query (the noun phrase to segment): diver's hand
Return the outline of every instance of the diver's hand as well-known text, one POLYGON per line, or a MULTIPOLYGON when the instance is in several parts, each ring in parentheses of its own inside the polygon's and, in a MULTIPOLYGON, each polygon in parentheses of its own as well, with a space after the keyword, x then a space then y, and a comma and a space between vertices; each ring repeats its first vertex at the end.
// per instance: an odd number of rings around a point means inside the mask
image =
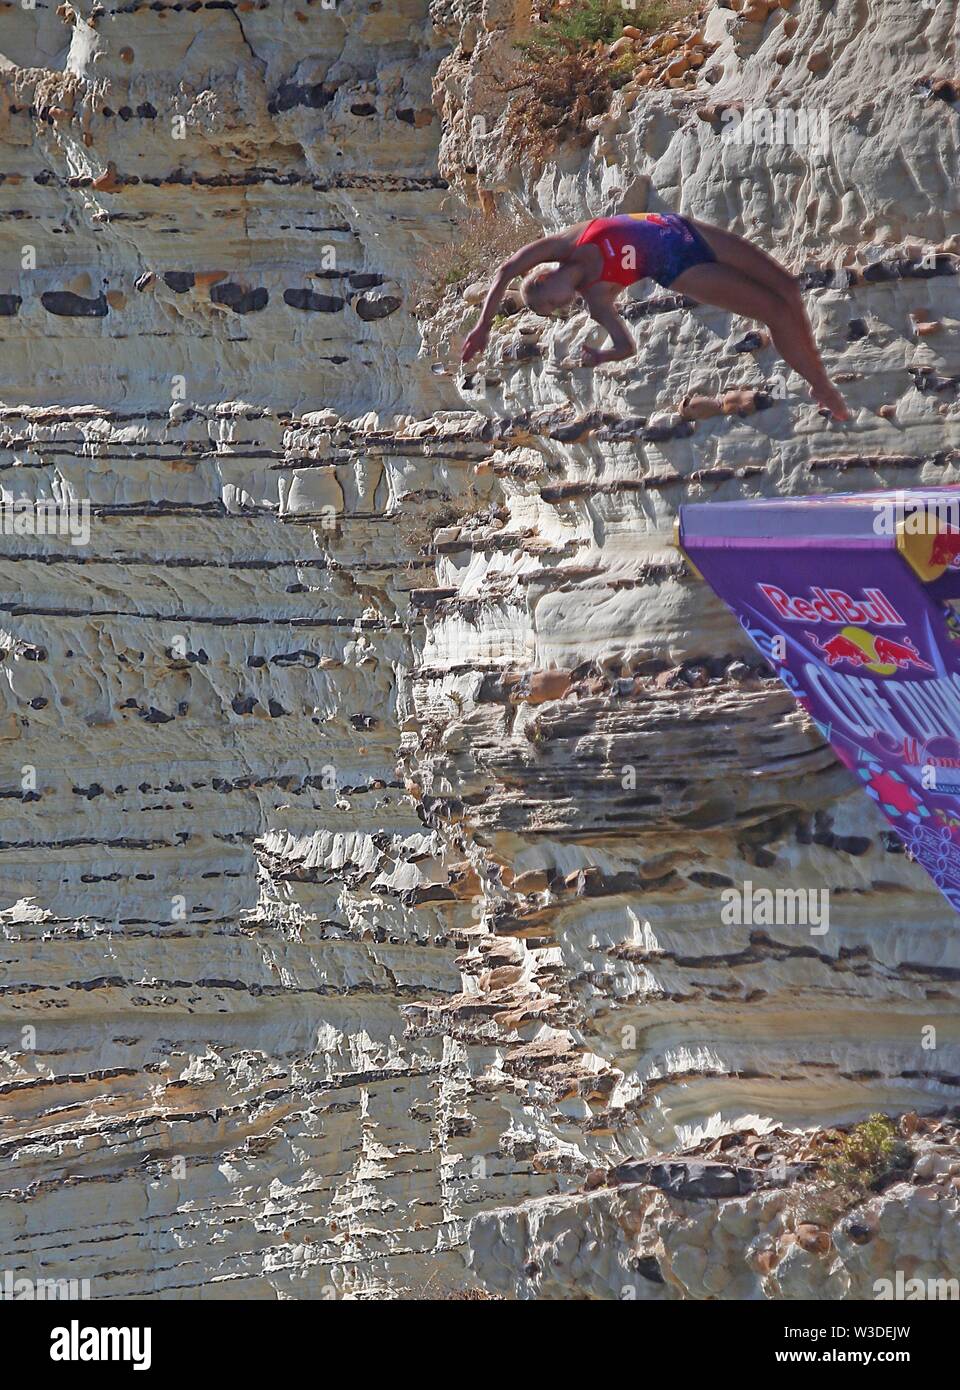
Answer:
POLYGON ((464 342, 460 359, 462 363, 467 363, 485 349, 489 338, 489 329, 479 323, 467 336, 464 342))
POLYGON ((593 369, 605 363, 621 361, 630 354, 615 348, 600 350, 585 346, 581 351, 578 364, 583 368, 593 369))

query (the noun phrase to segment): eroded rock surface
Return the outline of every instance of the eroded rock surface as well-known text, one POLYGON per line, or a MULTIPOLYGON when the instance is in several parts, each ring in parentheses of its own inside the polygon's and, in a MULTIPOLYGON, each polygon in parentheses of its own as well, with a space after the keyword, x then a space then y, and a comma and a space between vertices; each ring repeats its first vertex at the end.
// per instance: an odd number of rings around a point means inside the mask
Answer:
POLYGON ((670 543, 682 500, 957 481, 956 46, 951 5, 707 7, 694 75, 624 94, 591 139, 538 169, 504 159, 496 131, 505 98, 488 73, 506 70, 523 7, 410 3, 105 8, 82 1, 53 10, 0 6, 0 297, 4 372, 0 436, 4 497, 89 500, 91 538, 2 534, 2 881, 3 1263, 21 1273, 89 1277, 94 1297, 369 1296, 476 1284, 511 1297, 855 1297, 906 1253, 934 1271, 957 1260, 948 1235, 924 1242, 923 1212, 954 1213, 955 1195, 889 1187, 876 1201, 904 1240, 781 1250, 783 1193, 764 1189, 693 1212, 647 1180, 579 1193, 586 1175, 667 1155, 735 1129, 849 1123, 875 1111, 941 1111, 957 1102, 957 921, 670 543), (412 314, 413 261, 455 232, 448 183, 469 198, 523 203, 550 229, 599 212, 672 206, 755 236, 803 275, 816 332, 856 414, 851 427, 828 427, 750 325, 655 289, 630 310, 641 356, 593 377, 561 367, 587 325, 508 317, 483 368, 460 380, 430 368, 450 361, 468 310, 456 289, 427 324, 412 314), (830 929, 722 921, 722 893, 745 884, 830 889, 830 929), (829 122, 823 146, 729 137, 744 108, 787 102, 829 122), (661 1244, 632 1229, 651 1211, 661 1244))

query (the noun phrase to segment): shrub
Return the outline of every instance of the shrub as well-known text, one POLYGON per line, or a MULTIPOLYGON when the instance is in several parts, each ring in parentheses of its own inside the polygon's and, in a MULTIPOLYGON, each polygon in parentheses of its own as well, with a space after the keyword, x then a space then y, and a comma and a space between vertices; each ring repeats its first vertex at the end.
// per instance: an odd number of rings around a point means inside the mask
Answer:
POLYGON ((558 50, 568 50, 571 45, 580 48, 608 45, 620 38, 626 25, 645 33, 652 33, 697 10, 700 1, 688 0, 637 0, 636 9, 629 9, 618 0, 578 0, 565 8, 552 10, 534 29, 534 37, 518 44, 518 48, 531 57, 553 58, 558 50))
POLYGON ((832 1142, 828 1136, 822 1136, 818 1143, 818 1177, 797 1195, 796 1215, 798 1220, 809 1220, 824 1226, 832 1225, 844 1212, 864 1201, 870 1194, 879 1190, 892 1178, 910 1167, 913 1151, 900 1137, 892 1120, 881 1114, 875 1114, 832 1142))
POLYGON ((504 118, 504 142, 509 153, 541 160, 558 144, 581 133, 588 119, 608 111, 614 92, 630 79, 638 58, 628 51, 610 59, 605 50, 622 35, 625 26, 651 34, 677 19, 698 13, 701 0, 637 0, 636 9, 628 9, 617 0, 576 0, 571 6, 551 11, 517 46, 522 56, 517 66, 516 80, 505 86, 507 91, 517 93, 504 118))
POLYGON ((450 287, 488 278, 498 265, 525 244, 542 236, 542 228, 526 210, 507 210, 486 214, 473 212, 458 220, 447 241, 432 250, 417 263, 414 296, 417 312, 424 314, 432 312, 450 287))
POLYGON ((607 111, 615 91, 629 80, 633 66, 630 56, 613 61, 599 48, 586 50, 572 49, 553 54, 548 61, 526 60, 518 64, 517 81, 507 89, 517 93, 507 111, 503 129, 504 147, 516 157, 541 159, 560 143, 581 134, 588 119, 607 111))
POLYGON ((520 50, 532 58, 554 55, 557 50, 566 50, 570 44, 592 47, 602 43, 608 44, 620 37, 625 23, 632 22, 632 12, 628 12, 617 0, 582 0, 582 2, 551 13, 534 30, 534 37, 517 45, 520 50))
POLYGON ((881 1114, 875 1114, 842 1137, 833 1156, 823 1162, 823 1173, 828 1182, 839 1188, 846 1188, 859 1194, 861 1200, 880 1181, 903 1166, 912 1151, 900 1138, 892 1120, 881 1114))
POLYGON ((506 1301, 503 1295, 491 1292, 480 1286, 471 1284, 451 1284, 446 1277, 438 1270, 420 1286, 407 1289, 404 1301, 506 1301))

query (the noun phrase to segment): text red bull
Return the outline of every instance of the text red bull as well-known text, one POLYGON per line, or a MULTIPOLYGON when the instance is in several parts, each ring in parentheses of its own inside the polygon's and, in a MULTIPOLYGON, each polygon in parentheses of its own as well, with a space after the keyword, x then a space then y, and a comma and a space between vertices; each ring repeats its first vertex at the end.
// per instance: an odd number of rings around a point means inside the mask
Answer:
POLYGON ((864 589, 861 599, 855 599, 842 589, 826 589, 813 586, 809 591, 810 597, 791 596, 777 586, 762 583, 757 586, 780 617, 791 622, 822 622, 841 625, 904 626, 904 620, 880 589, 864 589))

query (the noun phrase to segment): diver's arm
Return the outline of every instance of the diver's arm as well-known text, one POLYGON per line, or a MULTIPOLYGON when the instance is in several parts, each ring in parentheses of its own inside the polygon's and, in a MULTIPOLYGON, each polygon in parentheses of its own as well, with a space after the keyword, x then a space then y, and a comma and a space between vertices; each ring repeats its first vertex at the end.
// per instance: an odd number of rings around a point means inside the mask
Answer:
POLYGON ((617 309, 615 302, 602 291, 600 293, 588 292, 586 297, 587 307, 592 319, 608 332, 612 347, 602 350, 584 348, 584 365, 594 367, 606 362, 619 361, 634 355, 637 349, 631 334, 617 309))
POLYGON ((569 254, 572 241, 571 233, 567 232, 559 235, 542 238, 526 245, 507 259, 498 267, 487 294, 477 323, 465 340, 460 361, 467 362, 485 347, 492 324, 508 285, 516 276, 523 275, 540 263, 561 260, 569 254))

